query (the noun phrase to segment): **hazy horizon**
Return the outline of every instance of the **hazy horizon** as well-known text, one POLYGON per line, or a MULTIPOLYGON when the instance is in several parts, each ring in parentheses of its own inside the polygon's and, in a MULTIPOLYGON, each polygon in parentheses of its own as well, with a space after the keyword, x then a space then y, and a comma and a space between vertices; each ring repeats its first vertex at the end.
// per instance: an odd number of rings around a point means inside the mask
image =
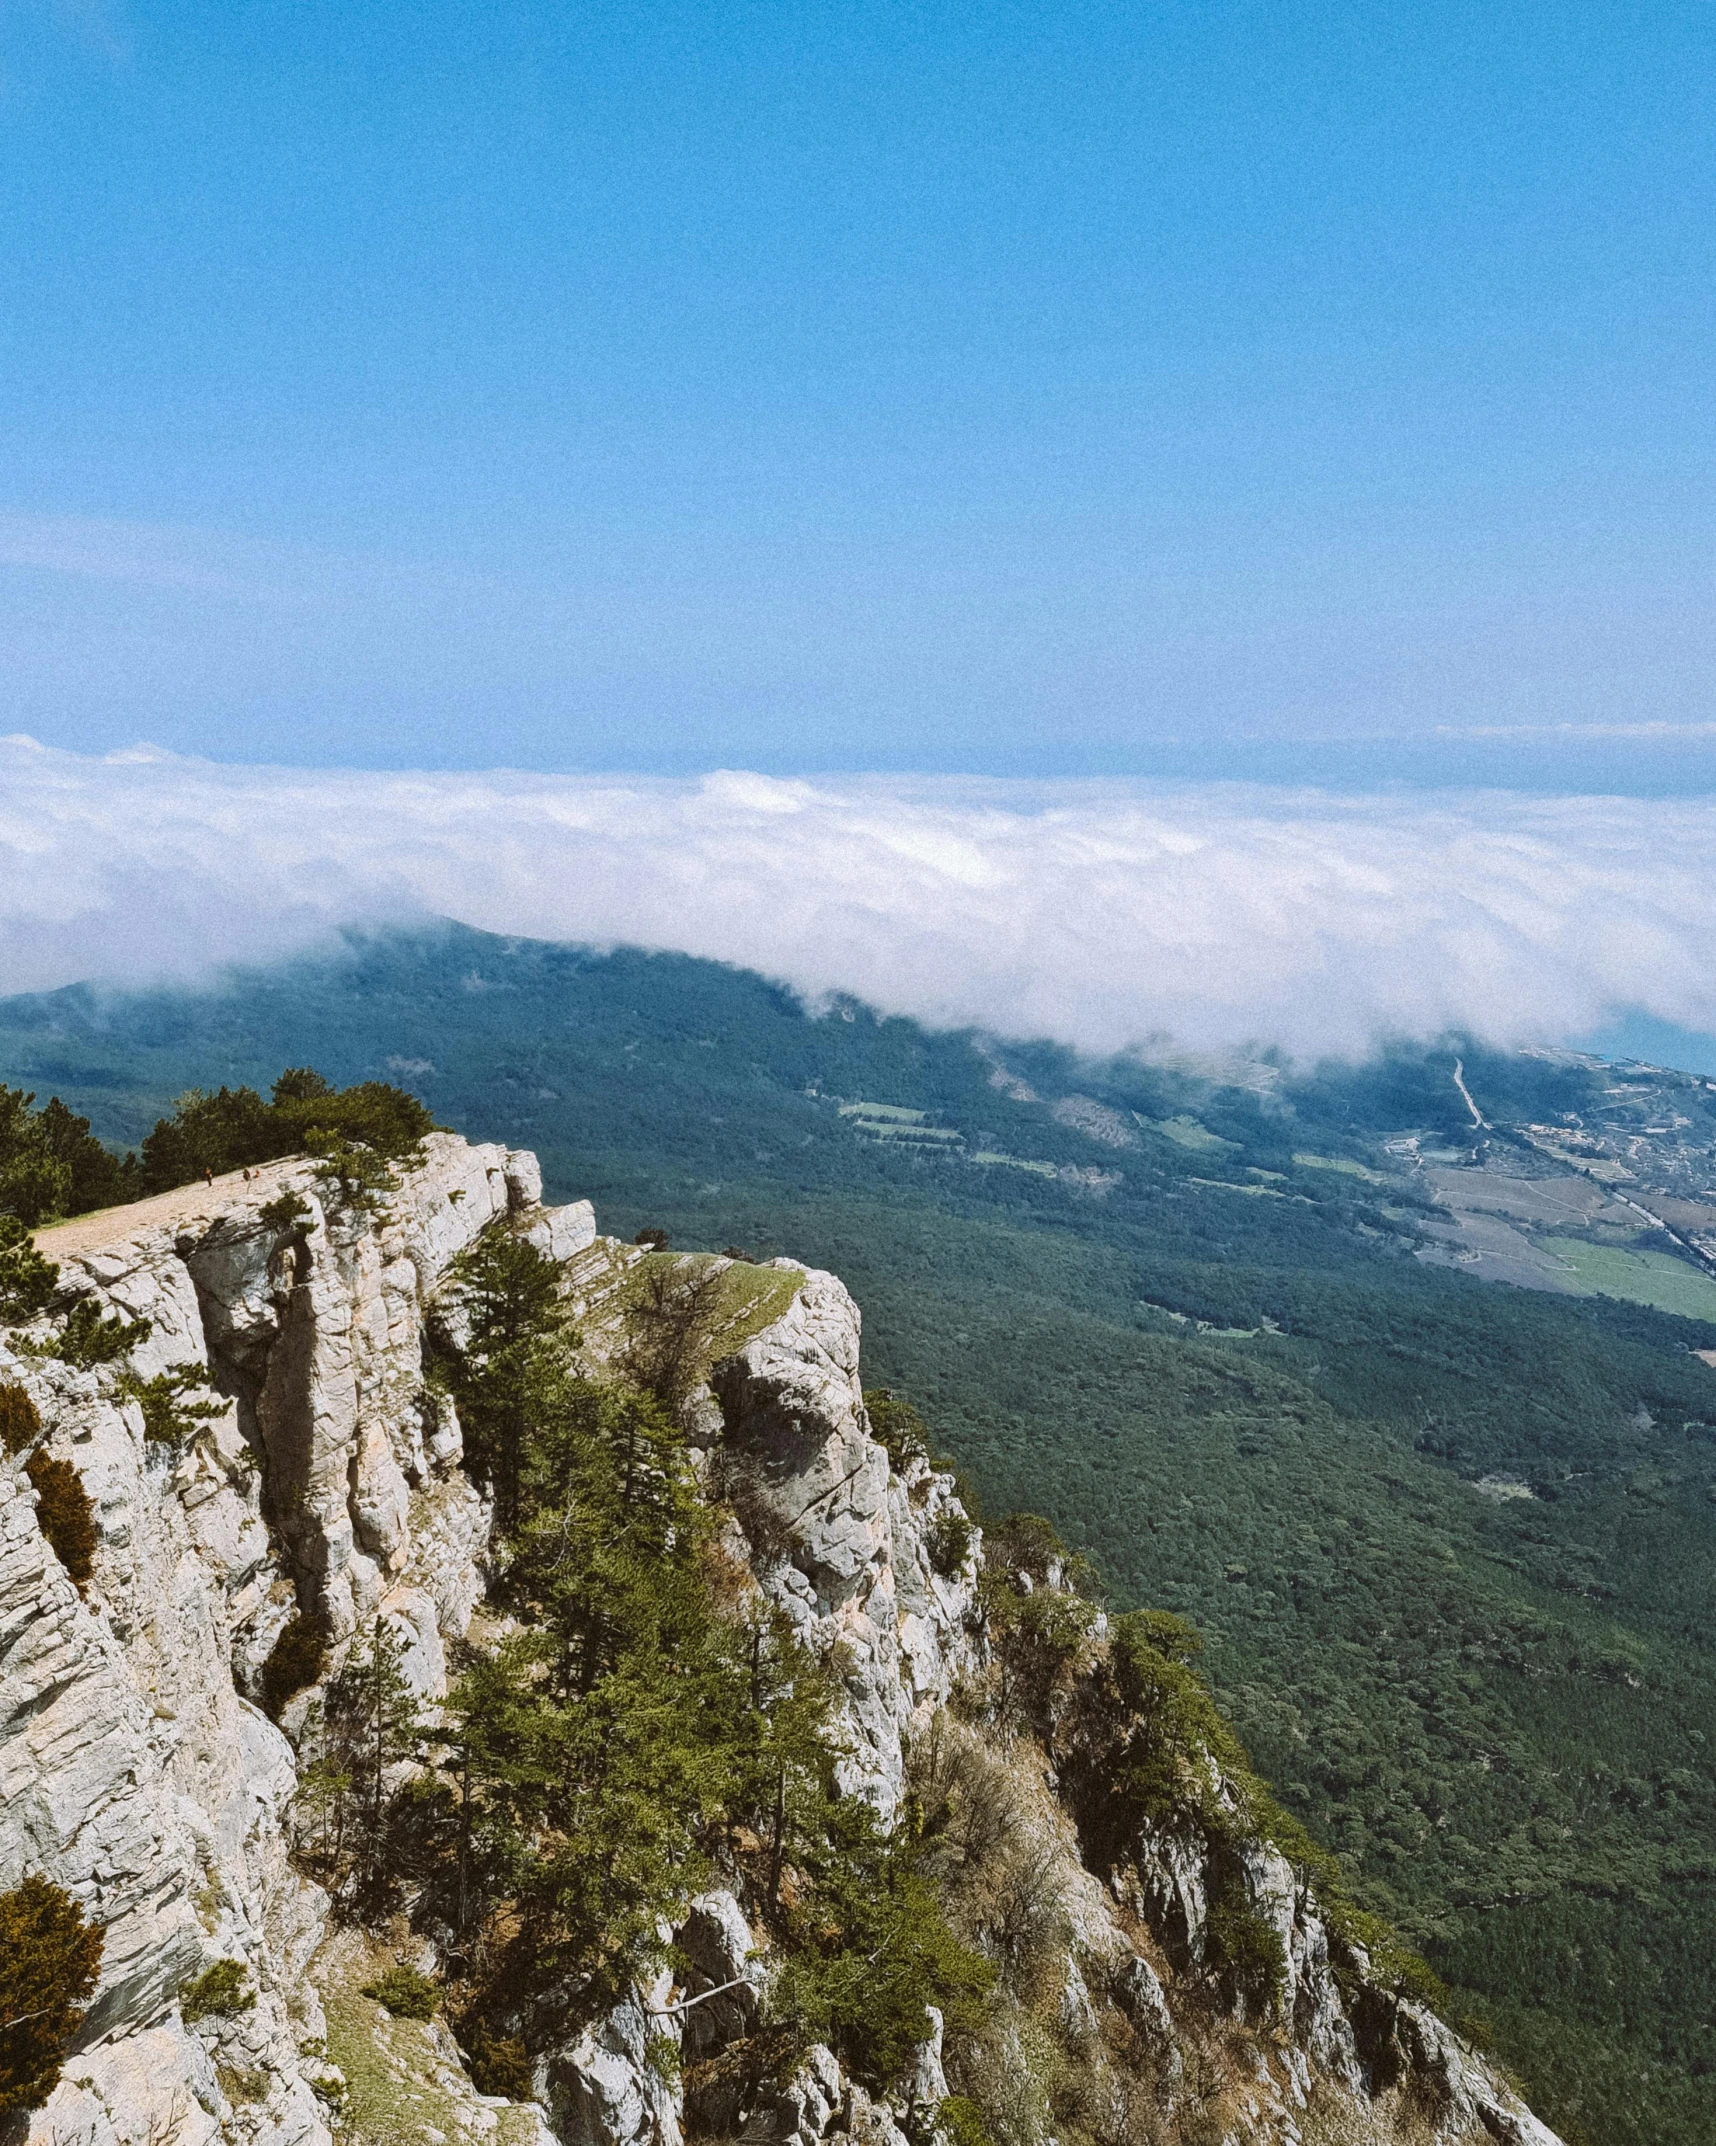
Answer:
POLYGON ((606 6, 574 14, 526 0, 485 10, 27 0, 1 17, 0 634, 9 727, 83 754, 157 744, 238 764, 699 775, 711 769, 1300 782, 1675 796, 1716 791, 1710 273, 1716 170, 1706 108, 1716 22, 1691 6, 1305 7, 1005 8, 606 6))

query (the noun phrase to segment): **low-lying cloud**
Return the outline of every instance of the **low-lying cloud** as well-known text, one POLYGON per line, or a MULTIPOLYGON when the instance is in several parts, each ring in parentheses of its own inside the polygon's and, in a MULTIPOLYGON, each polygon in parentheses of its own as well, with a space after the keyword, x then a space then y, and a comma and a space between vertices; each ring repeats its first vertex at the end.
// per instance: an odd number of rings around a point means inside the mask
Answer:
POLYGON ((727 772, 691 781, 494 774, 406 774, 223 767, 146 752, 89 760, 17 739, 0 744, 0 990, 188 979, 314 945, 337 926, 446 916, 503 934, 680 950, 758 968, 809 995, 849 991, 887 1010, 1106 1050, 1166 1038, 1193 1049, 1277 1042, 1292 1050, 1362 1050, 1380 1036, 1466 1028, 1502 1041, 1563 1040, 1630 1008, 1691 1028, 1716 1028, 1716 799, 1537 798, 1491 793, 1344 798, 1250 787, 825 778, 787 781, 727 772))

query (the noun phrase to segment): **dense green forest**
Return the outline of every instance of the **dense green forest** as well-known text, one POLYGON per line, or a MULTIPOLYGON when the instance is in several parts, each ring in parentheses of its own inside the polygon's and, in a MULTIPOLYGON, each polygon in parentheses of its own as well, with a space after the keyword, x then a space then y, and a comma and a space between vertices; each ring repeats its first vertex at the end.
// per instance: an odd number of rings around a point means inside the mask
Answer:
MULTIPOLYGON (((239 978, 217 993, 103 997, 81 989, 0 1004, 0 1078, 62 1102, 119 1151, 137 1148, 184 1089, 256 1088, 309 1057, 336 1080, 413 1090, 440 1124, 537 1149, 552 1197, 593 1197, 604 1229, 664 1228, 678 1244, 790 1253, 842 1273, 866 1311, 866 1377, 916 1401, 990 1510, 1039 1509, 1097 1562, 1114 1606, 1161 1605, 1199 1624, 1215 1689, 1282 1801, 1346 1858, 1358 1892, 1416 1941, 1555 2124, 1597 2146, 1716 2140, 1711 1959, 1716 1959, 1716 1373, 1689 1352, 1716 1347, 1716 1326, 1618 1302, 1487 1286, 1415 1258, 1424 1208, 1376 1145, 1406 1127, 1455 1144, 1471 1131, 1445 1055, 1422 1052, 1233 1085, 1128 1059, 1094 1066, 1052 1046, 997 1047, 839 1004, 813 1014, 761 978, 677 957, 587 953, 451 930, 354 942, 339 956, 239 978)), ((1497 1122, 1579 1107, 1588 1069, 1463 1049, 1467 1084, 1497 1122)))

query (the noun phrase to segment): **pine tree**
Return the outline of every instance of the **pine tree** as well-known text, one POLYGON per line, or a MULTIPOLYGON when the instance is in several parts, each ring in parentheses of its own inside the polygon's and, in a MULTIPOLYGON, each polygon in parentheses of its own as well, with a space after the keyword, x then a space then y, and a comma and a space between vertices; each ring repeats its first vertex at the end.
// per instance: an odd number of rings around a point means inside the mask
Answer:
POLYGON ((468 1463, 494 1486, 499 1528, 508 1532, 518 1519, 522 1460, 532 1422, 568 1371, 566 1333, 559 1302, 559 1267, 497 1220, 452 1265, 467 1331, 463 1347, 453 1348, 443 1328, 436 1336, 437 1350, 459 1408, 468 1463))
POLYGON ((337 1880, 344 1872, 344 1837, 354 1776, 328 1738, 325 1707, 316 1700, 307 1709, 298 1742, 298 1788, 293 1807, 300 1849, 321 1874, 337 1880))
POLYGON ((784 1613, 771 1608, 757 1611, 742 1644, 745 1672, 744 1707, 733 1727, 735 1762, 735 1809, 763 1822, 756 1827, 765 1842, 764 1908, 771 1912, 779 1902, 783 1870, 806 1846, 823 1838, 834 1787, 834 1756, 828 1726, 837 1699, 831 1677, 796 1638, 784 1613))
POLYGON ((104 1316, 95 1297, 86 1295, 73 1304, 62 1326, 40 1343, 26 1338, 13 1345, 24 1355, 54 1356, 83 1370, 120 1361, 149 1337, 154 1323, 147 1317, 132 1318, 121 1311, 104 1316))
POLYGON ((704 1870, 703 1839, 731 1813, 747 1684, 741 1633, 712 1615, 703 1564, 712 1525, 697 1496, 681 1431, 649 1397, 565 1376, 541 1389, 500 1588, 525 1629, 466 1676, 451 1701, 458 1766, 468 1770, 470 1860, 486 1887, 512 1896, 522 1920, 507 1974, 569 1980, 592 2006, 617 1996, 657 1941, 657 1924, 704 1870))
POLYGON ((707 1618, 693 1558, 710 1525, 692 1478, 683 1434, 655 1402, 623 1389, 564 1375, 537 1386, 531 1442, 521 1485, 520 1520, 510 1540, 506 1582, 509 1598, 528 1610, 545 1643, 549 1687, 559 1696, 589 1692, 632 1646, 674 1636, 685 1644, 707 1618))
POLYGON ((675 1412, 707 1374, 710 1354, 724 1309, 726 1273, 721 1267, 668 1257, 647 1261, 629 1308, 629 1336, 623 1360, 628 1378, 675 1412))
POLYGON ((0 1213, 0 1320, 17 1321, 32 1318, 52 1303, 58 1284, 59 1267, 43 1257, 35 1248, 30 1228, 16 1215, 0 1213))
POLYGON ((387 1857, 388 1775, 392 1768, 421 1758, 424 1733, 419 1698, 402 1668, 403 1650, 391 1626, 379 1616, 328 1685, 323 1715, 322 1790, 330 1796, 340 1860, 347 1860, 360 1898, 370 1902, 388 1889, 387 1857))
POLYGON ((30 1228, 64 1214, 74 1214, 123 1201, 135 1191, 139 1174, 134 1158, 114 1156, 91 1132, 89 1120, 73 1112, 57 1096, 35 1111, 33 1093, 0 1085, 0 1209, 30 1228))
POLYGON ((40 1116, 31 1110, 35 1095, 0 1084, 0 1207, 32 1227, 63 1211, 71 1187, 71 1169, 52 1150, 44 1138, 40 1116))

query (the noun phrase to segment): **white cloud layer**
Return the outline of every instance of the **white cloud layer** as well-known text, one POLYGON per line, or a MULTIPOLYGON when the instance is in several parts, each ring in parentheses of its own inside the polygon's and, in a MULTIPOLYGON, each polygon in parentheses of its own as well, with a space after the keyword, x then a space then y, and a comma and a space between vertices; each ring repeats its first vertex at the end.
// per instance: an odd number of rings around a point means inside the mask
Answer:
POLYGON ((44 988, 83 978, 142 984, 311 946, 335 925, 447 915, 491 932, 683 950, 760 969, 810 994, 848 990, 888 1010, 1106 1049, 1167 1037, 1194 1049, 1277 1042, 1293 1050, 1361 1050, 1380 1036, 1467 1027, 1502 1041, 1566 1039, 1625 1009, 1716 1031, 1716 799, 1532 798, 1494 793, 1349 799, 1230 785, 1022 784, 865 778, 785 781, 728 772, 688 781, 497 774, 405 774, 226 767, 142 751, 90 760, 17 739, 0 741, 0 991, 44 988))

